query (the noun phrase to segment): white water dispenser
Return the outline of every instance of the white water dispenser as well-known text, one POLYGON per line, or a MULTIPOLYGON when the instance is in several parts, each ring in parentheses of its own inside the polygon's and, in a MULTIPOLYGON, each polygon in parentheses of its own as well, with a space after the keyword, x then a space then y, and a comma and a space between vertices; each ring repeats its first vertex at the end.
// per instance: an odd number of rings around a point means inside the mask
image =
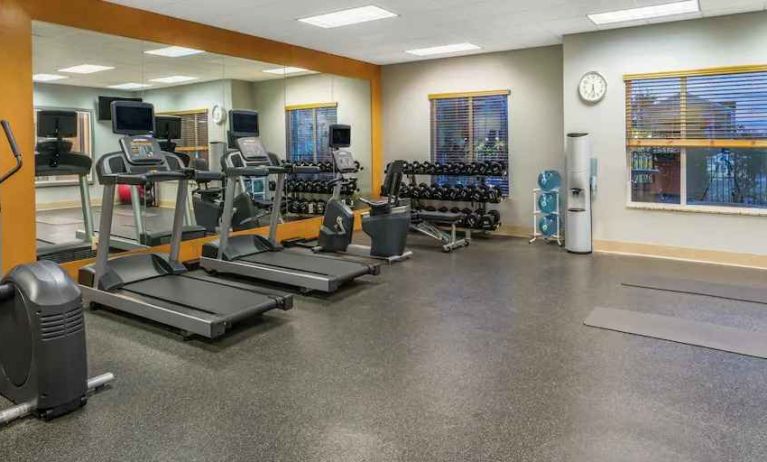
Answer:
POLYGON ((566 250, 572 253, 587 254, 592 252, 592 198, 595 174, 592 159, 590 136, 586 133, 568 133, 567 138, 566 167, 567 172, 566 199, 565 246, 566 250))

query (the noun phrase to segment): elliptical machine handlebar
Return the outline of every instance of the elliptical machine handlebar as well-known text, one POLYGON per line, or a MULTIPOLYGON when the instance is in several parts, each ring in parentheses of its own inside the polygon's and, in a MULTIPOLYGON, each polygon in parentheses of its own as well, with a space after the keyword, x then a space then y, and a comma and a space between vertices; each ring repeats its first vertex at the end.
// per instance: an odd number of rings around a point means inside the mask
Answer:
POLYGON ((9 122, 5 120, 0 121, 0 122, 9 145, 15 158, 16 165, 0 177, 0 184, 1 184, 20 170, 22 166, 22 155, 15 138, 9 122))

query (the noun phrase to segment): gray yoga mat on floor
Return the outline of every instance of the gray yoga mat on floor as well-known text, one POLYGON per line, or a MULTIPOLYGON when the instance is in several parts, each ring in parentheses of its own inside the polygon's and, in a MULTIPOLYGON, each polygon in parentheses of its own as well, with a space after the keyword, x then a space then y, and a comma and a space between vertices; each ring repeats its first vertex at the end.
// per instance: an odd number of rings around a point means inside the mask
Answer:
POLYGON ((681 343, 767 359, 767 333, 750 331, 708 323, 681 319, 669 316, 607 308, 595 308, 583 323, 588 326, 606 329, 681 343))
POLYGON ((733 300, 767 304, 767 285, 763 287, 732 285, 712 282, 664 277, 638 277, 628 282, 623 282, 622 286, 634 287, 690 294, 701 295, 733 300))

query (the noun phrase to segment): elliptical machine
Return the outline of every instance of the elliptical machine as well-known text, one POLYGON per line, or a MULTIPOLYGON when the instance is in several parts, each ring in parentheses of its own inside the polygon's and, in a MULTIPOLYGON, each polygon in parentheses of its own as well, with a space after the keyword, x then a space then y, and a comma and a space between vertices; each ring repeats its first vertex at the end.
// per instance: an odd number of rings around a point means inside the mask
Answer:
MULTIPOLYGON (((81 293, 78 287, 61 268, 50 260, 16 266, 0 283, 0 394, 14 403, 13 407, 0 411, 0 426, 32 413, 46 420, 66 414, 85 405, 90 391, 103 387, 115 378, 110 372, 87 380, 87 356, 81 293)), ((0 185, 22 168, 22 157, 8 122, 1 121, 2 126, 16 161, 15 166, 0 177, 0 185)))
POLYGON ((316 252, 338 252, 382 259, 392 262, 401 261, 412 256, 412 251, 407 250, 406 246, 411 217, 410 206, 400 204, 398 193, 403 173, 401 163, 389 168, 384 184, 384 189, 387 193, 387 199, 375 201, 362 198, 361 201, 369 206, 370 210, 362 214, 362 230, 371 237, 371 247, 351 243, 353 235, 355 217, 352 209, 341 200, 341 188, 347 180, 343 175, 357 171, 351 152, 343 149, 351 146, 351 126, 335 124, 329 127, 329 137, 336 177, 331 183, 333 187, 333 195, 327 202, 317 246, 312 249, 316 252))

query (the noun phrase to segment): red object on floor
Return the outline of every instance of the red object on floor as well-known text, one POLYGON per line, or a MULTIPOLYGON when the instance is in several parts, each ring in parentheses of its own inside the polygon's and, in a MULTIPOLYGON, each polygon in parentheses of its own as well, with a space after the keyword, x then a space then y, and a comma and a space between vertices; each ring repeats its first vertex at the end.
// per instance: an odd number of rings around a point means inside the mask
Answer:
MULTIPOLYGON (((131 194, 129 185, 118 185, 117 192, 119 203, 123 205, 131 205, 131 194)), ((144 197, 144 188, 140 187, 138 189, 140 199, 143 201, 144 197)))

